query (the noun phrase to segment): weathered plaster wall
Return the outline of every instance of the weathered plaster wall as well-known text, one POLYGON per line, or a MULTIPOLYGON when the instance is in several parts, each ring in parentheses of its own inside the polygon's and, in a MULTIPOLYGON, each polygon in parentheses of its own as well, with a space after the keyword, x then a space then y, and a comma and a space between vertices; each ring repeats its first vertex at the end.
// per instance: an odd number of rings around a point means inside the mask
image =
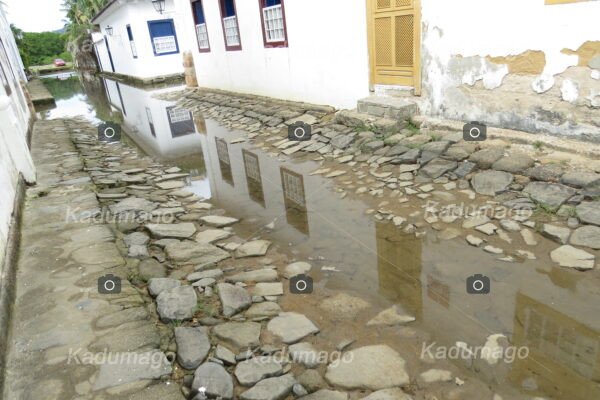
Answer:
POLYGON ((0 64, 6 76, 11 93, 6 92, 4 85, 0 84, 0 269, 1 269, 4 258, 20 173, 28 183, 35 183, 35 169, 27 145, 27 134, 31 115, 25 99, 20 80, 24 79, 22 65, 13 36, 1 5, 0 6, 0 38, 6 50, 6 58, 4 52, 0 52, 0 64))
POLYGON ((513 0, 491 1, 458 0, 450 2, 442 0, 422 0, 422 23, 423 113, 461 120, 478 120, 492 125, 535 132, 582 136, 600 142, 600 25, 597 20, 600 13, 600 0, 560 5, 545 5, 543 0, 513 0))

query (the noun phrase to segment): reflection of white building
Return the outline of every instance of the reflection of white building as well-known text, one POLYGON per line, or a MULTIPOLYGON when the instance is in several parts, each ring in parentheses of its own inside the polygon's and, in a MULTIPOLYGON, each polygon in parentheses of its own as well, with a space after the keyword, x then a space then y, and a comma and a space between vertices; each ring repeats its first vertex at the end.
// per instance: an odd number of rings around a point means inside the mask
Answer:
POLYGON ((19 53, 2 5, 0 3, 0 271, 4 277, 2 268, 10 226, 11 216, 13 212, 18 191, 22 188, 21 175, 27 183, 34 183, 36 179, 34 166, 28 148, 27 139, 30 132, 31 111, 28 106, 25 93, 22 86, 27 80, 19 53))
POLYGON ((182 75, 184 71, 182 63, 182 52, 187 49, 187 42, 182 33, 181 24, 181 10, 175 11, 174 0, 165 0, 165 11, 161 14, 155 10, 151 1, 121 0, 112 0, 93 18, 92 22, 100 27, 100 31, 92 34, 96 53, 99 60, 101 70, 105 72, 111 72, 146 80, 161 76, 182 75))

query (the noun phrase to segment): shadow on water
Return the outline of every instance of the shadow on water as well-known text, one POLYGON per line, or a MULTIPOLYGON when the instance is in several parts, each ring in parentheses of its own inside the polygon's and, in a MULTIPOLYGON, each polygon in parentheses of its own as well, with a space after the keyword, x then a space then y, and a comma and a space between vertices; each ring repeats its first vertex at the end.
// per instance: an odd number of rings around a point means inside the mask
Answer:
POLYGON ((154 96, 182 89, 178 87, 141 89, 106 79, 84 84, 67 83, 68 89, 61 88, 57 109, 47 113, 47 118, 83 113, 90 120, 114 118, 114 114, 122 114, 122 122, 128 137, 152 157, 178 166, 191 174, 188 189, 242 220, 239 235, 248 239, 259 235, 275 242, 295 259, 313 259, 317 291, 347 290, 359 294, 380 309, 396 304, 417 319, 411 326, 426 333, 428 340, 449 346, 462 342, 481 347, 490 334, 505 334, 513 346, 529 346, 530 354, 490 373, 483 362, 457 362, 458 366, 495 385, 509 387, 521 397, 538 395, 583 400, 600 398, 600 322, 598 318, 600 299, 600 283, 577 272, 563 270, 540 259, 510 264, 484 255, 481 250, 467 245, 461 240, 439 240, 434 233, 421 238, 404 234, 389 223, 377 222, 364 212, 370 207, 364 201, 352 198, 340 199, 329 180, 309 174, 320 166, 311 161, 299 162, 278 159, 276 154, 255 147, 252 143, 235 141, 244 134, 229 130, 193 111, 175 107, 173 102, 159 100, 154 96), (487 296, 466 294, 466 278, 479 272, 491 278, 492 292, 487 296), (326 274, 317 267, 334 266, 339 272, 326 274))

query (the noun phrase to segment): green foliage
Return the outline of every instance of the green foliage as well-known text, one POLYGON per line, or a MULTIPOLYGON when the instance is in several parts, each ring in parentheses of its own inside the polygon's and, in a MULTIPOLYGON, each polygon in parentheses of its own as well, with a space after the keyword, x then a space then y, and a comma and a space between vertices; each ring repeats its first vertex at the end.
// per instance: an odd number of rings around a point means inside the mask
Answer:
POLYGON ((26 67, 34 65, 45 65, 53 63, 54 59, 61 58, 66 55, 66 35, 54 32, 23 32, 14 26, 13 33, 17 32, 20 37, 16 40, 24 63, 26 67))

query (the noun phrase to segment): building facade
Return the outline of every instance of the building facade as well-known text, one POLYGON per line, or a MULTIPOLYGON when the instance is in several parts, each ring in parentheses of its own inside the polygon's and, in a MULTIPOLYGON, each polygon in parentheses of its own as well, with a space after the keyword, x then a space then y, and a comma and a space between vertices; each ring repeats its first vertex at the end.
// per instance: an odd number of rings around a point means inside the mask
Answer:
POLYGON ((20 183, 24 182, 35 183, 35 169, 29 151, 27 140, 31 125, 32 113, 28 105, 29 103, 23 85, 26 80, 24 69, 13 35, 1 4, 0 5, 0 269, 4 261, 11 220, 20 183))
POLYGON ((95 50, 101 71, 124 75, 143 80, 149 80, 160 77, 179 75, 184 73, 182 54, 185 49, 189 47, 182 28, 182 10, 176 10, 174 0, 166 0, 164 10, 161 14, 155 9, 151 1, 121 0, 112 0, 91 21, 98 26, 99 30, 92 33, 95 50))
POLYGON ((357 100, 372 94, 407 97, 417 103, 422 114, 460 120, 478 120, 493 126, 536 132, 581 136, 600 141, 600 29, 596 16, 600 14, 600 2, 592 0, 493 0, 484 2, 429 0, 257 0, 175 0, 177 9, 182 11, 184 29, 191 42, 199 86, 336 106, 340 108, 355 108, 357 100))

